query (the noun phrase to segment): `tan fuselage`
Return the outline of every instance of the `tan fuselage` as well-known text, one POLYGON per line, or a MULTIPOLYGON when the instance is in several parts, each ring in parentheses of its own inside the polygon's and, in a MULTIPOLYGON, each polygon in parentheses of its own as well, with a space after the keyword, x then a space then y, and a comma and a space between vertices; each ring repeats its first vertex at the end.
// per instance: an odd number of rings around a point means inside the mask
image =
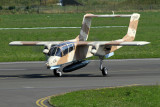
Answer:
POLYGON ((78 47, 77 42, 74 43, 75 47, 72 51, 65 55, 63 56, 62 54, 62 57, 56 56, 50 56, 50 58, 48 60, 47 66, 53 66, 65 64, 70 62, 75 61, 81 60, 89 57, 91 57, 93 56, 92 52, 91 54, 92 46, 79 46, 78 47))

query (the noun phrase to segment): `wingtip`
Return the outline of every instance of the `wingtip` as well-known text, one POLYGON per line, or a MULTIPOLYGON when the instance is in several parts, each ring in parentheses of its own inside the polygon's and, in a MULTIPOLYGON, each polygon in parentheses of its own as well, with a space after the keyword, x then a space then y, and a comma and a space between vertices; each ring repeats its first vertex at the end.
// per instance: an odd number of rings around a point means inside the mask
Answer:
POLYGON ((13 41, 9 43, 9 46, 12 46, 15 45, 13 46, 18 45, 22 44, 18 41, 13 41))
POLYGON ((150 42, 144 41, 138 44, 141 45, 145 45, 150 44, 150 42))
POLYGON ((148 44, 150 44, 150 42, 145 42, 148 44))
POLYGON ((10 46, 13 45, 13 42, 10 42, 9 44, 10 46))
POLYGON ((146 42, 146 44, 150 44, 152 42, 146 42))

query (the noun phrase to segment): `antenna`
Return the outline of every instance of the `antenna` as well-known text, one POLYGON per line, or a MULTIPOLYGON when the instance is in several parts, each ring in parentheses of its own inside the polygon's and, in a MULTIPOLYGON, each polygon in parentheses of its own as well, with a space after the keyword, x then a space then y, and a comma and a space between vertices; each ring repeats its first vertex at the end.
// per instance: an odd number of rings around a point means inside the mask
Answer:
POLYGON ((112 12, 114 16, 114 11, 112 11, 112 12))

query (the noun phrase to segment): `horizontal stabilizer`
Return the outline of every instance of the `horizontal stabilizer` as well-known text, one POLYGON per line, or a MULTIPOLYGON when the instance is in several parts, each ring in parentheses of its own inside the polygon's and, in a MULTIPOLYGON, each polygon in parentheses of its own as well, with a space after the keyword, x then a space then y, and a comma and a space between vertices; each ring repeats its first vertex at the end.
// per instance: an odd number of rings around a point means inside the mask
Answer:
POLYGON ((119 15, 115 14, 117 15, 100 15, 88 14, 84 15, 86 16, 84 17, 88 18, 92 17, 90 18, 95 17, 131 17, 131 15, 121 15, 123 14, 119 15))

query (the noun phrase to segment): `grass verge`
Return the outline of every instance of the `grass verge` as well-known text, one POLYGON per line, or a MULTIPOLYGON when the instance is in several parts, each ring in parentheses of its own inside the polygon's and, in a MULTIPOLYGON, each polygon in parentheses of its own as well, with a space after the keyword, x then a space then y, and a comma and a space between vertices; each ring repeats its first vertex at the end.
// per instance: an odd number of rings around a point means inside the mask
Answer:
POLYGON ((58 96, 54 96, 50 98, 50 104, 56 107, 159 107, 160 105, 160 101, 159 103, 160 97, 160 86, 134 86, 132 87, 113 88, 96 89, 94 90, 89 90, 77 91, 58 96))

